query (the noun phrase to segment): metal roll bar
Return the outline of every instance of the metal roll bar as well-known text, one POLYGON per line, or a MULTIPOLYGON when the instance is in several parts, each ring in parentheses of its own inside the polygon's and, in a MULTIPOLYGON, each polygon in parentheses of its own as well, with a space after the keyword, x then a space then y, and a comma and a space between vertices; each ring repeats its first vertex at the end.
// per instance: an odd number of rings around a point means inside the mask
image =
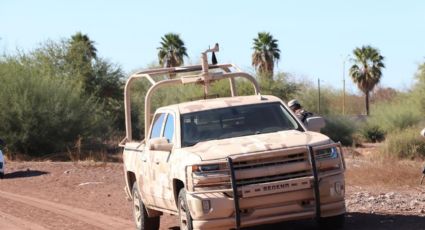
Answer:
POLYGON ((218 80, 229 79, 230 88, 232 97, 236 96, 236 88, 235 79, 239 77, 247 79, 252 85, 256 96, 260 93, 259 86, 255 78, 249 74, 241 71, 236 65, 230 64, 221 64, 209 65, 207 59, 207 52, 218 52, 218 45, 212 49, 209 49, 202 53, 201 58, 201 65, 194 65, 181 67, 177 67, 154 69, 137 72, 129 77, 125 85, 124 92, 125 119, 126 131, 126 137, 118 144, 123 147, 126 142, 132 142, 132 136, 131 111, 130 95, 131 87, 136 79, 146 79, 151 83, 151 87, 148 90, 145 97, 145 127, 144 136, 147 137, 151 121, 151 99, 153 95, 158 89, 173 85, 198 84, 202 84, 204 87, 204 96, 208 95, 210 83, 218 80), (163 80, 155 81, 156 77, 165 75, 172 76, 176 76, 177 73, 189 73, 192 72, 199 72, 196 74, 188 76, 183 76, 179 78, 171 78, 163 80), (210 72, 209 69, 220 69, 224 72, 210 72), (237 70, 234 72, 230 71, 231 68, 237 70))

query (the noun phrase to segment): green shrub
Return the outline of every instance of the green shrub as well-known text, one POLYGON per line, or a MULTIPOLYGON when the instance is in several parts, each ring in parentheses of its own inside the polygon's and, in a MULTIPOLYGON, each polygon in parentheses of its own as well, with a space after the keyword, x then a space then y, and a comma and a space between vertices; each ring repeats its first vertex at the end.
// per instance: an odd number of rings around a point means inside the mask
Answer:
POLYGON ((320 131, 324 134, 330 137, 333 141, 340 142, 344 145, 347 146, 351 146, 353 143, 353 136, 356 131, 356 129, 355 122, 351 120, 348 118, 340 116, 329 116, 325 118, 326 120, 326 126, 320 131))
MULTIPOLYGON (((422 115, 419 110, 414 104, 408 103, 407 104, 411 104, 413 106, 407 106, 406 107, 406 103, 401 103, 397 101, 390 104, 380 104, 375 107, 372 111, 372 113, 368 120, 368 125, 379 127, 380 130, 386 133, 391 132, 395 130, 402 130, 408 127, 418 124, 422 118, 422 115)), ((403 101, 405 99, 399 98, 403 101)))
POLYGON ((389 133, 386 137, 385 143, 382 150, 383 154, 391 156, 398 158, 407 158, 411 159, 416 158, 425 158, 425 141, 423 137, 419 135, 421 128, 419 127, 412 127, 402 130, 389 133))
POLYGON ((79 84, 68 79, 44 75, 38 68, 34 68, 30 65, 22 65, 22 59, 8 58, 0 62, 0 97, 2 101, 0 105, 0 135, 7 143, 8 149, 13 152, 18 152, 33 156, 38 156, 60 151, 65 151, 67 147, 73 146, 78 139, 103 139, 108 135, 110 120, 104 113, 102 105, 97 103, 92 97, 87 96, 83 93, 79 84))
POLYGON ((385 138, 385 132, 377 125, 365 124, 359 131, 364 139, 369 142, 380 142, 384 140, 385 138))

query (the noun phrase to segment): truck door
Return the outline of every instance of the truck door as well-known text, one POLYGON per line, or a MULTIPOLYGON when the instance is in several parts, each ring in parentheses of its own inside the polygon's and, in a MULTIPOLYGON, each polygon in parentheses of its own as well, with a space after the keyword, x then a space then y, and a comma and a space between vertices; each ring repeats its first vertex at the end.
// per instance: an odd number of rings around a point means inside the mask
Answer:
POLYGON ((154 197, 154 192, 157 188, 155 175, 154 172, 155 168, 154 157, 154 151, 149 149, 149 139, 154 138, 160 137, 163 129, 163 125, 165 121, 166 115, 165 113, 157 113, 154 118, 152 124, 149 137, 144 139, 147 139, 144 151, 141 154, 141 160, 142 168, 141 166, 139 185, 141 189, 144 202, 148 205, 158 206, 156 200, 154 197))
MULTIPOLYGON (((171 168, 170 159, 172 156, 172 151, 151 151, 153 174, 154 182, 156 187, 153 194, 157 206, 162 208, 169 209, 175 206, 174 201, 174 197, 172 187, 171 168)), ((174 133, 175 127, 175 119, 173 114, 170 113, 166 115, 163 131, 160 137, 165 137, 169 143, 175 143, 174 139, 175 137, 174 133)))

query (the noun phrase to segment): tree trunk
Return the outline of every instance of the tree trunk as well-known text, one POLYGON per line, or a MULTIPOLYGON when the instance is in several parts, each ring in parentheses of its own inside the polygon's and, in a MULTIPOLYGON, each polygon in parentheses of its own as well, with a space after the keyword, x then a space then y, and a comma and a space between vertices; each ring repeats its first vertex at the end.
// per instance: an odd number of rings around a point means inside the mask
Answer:
POLYGON ((368 90, 365 94, 365 102, 366 110, 366 114, 368 117, 370 113, 369 110, 369 92, 368 90))

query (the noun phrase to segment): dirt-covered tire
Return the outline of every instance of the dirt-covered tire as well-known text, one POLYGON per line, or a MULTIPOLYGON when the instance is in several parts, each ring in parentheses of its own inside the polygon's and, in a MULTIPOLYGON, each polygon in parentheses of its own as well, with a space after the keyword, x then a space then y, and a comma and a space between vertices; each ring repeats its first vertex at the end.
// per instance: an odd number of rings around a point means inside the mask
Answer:
POLYGON ((179 193, 178 200, 179 221, 180 226, 180 230, 192 230, 193 228, 192 222, 192 218, 189 211, 186 198, 186 193, 185 189, 181 189, 179 193))
POLYGON ((320 218, 319 223, 320 230, 321 229, 325 230, 339 230, 344 228, 345 222, 345 214, 341 214, 343 215, 340 215, 329 217, 320 218))
POLYGON ((148 215, 145 207, 141 199, 140 194, 137 187, 136 181, 133 185, 132 191, 133 201, 133 214, 136 227, 137 230, 158 230, 159 228, 160 222, 160 218, 159 216, 155 217, 148 217, 148 215))

